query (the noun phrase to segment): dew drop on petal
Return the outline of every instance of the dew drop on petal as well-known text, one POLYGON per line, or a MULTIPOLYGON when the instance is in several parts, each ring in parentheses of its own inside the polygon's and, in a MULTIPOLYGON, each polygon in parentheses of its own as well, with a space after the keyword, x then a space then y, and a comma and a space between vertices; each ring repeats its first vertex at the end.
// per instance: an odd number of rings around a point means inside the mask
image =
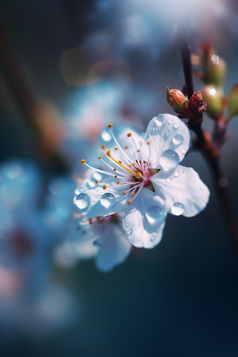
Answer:
POLYGON ((110 141, 112 139, 111 135, 108 131, 104 130, 103 130, 101 134, 102 137, 104 141, 110 141))
POLYGON ((171 178, 170 176, 166 181, 167 183, 171 183, 173 180, 172 176, 171 178))
POLYGON ((176 204, 175 202, 171 208, 171 213, 174 215, 178 216, 182 214, 183 214, 184 210, 184 207, 182 203, 176 202, 176 204))
POLYGON ((132 228, 131 230, 130 228, 127 232, 126 230, 126 233, 128 236, 132 234, 133 232, 132 228))
POLYGON ((107 193, 103 195, 100 200, 100 204, 105 208, 107 209, 110 208, 114 207, 114 206, 116 203, 116 197, 111 193, 107 193))
POLYGON ((179 146, 183 143, 184 139, 183 136, 182 136, 178 134, 174 136, 172 140, 173 144, 175 144, 173 145, 177 147, 179 146))
POLYGON ((174 174, 173 175, 174 178, 176 178, 180 176, 180 174, 179 170, 175 170, 174 174))
POLYGON ((101 245, 99 241, 98 242, 97 240, 93 242, 93 246, 95 247, 99 247, 101 245))
POLYGON ((160 158, 160 164, 162 167, 163 168, 169 169, 173 169, 179 164, 180 160, 180 159, 176 151, 172 150, 167 150, 163 152, 160 158))
POLYGON ((188 168, 184 168, 183 171, 183 173, 186 173, 187 169, 188 168))
POLYGON ((164 220, 164 212, 162 208, 158 206, 150 206, 145 215, 149 224, 155 228, 159 227, 164 220))
MULTIPOLYGON (((166 123, 166 119, 163 115, 159 115, 156 119, 155 117, 155 121, 152 125, 152 128, 148 127, 150 135, 157 135, 164 127, 166 123)), ((150 127, 150 124, 149 125, 150 127)))
POLYGON ((177 130, 179 126, 179 125, 180 124, 176 123, 173 128, 175 129, 173 130, 177 130))
POLYGON ((75 202, 77 207, 79 211, 79 212, 83 213, 82 212, 86 211, 90 204, 90 197, 86 194, 84 193, 82 193, 78 195, 75 202))

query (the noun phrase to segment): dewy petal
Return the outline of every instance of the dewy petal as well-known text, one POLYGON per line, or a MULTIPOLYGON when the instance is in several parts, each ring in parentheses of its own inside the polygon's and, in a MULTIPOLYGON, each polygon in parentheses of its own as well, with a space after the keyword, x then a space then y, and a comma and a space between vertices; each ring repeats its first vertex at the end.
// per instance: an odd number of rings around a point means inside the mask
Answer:
POLYGON ((96 256, 98 253, 99 248, 94 246, 92 242, 96 239, 92 239, 90 240, 84 240, 75 242, 74 246, 75 250, 75 254, 77 258, 82 259, 90 259, 96 256))
POLYGON ((123 195, 122 192, 127 190, 131 187, 128 184, 122 187, 116 184, 116 178, 112 177, 108 177, 99 182, 106 185, 106 190, 102 186, 98 186, 94 181, 90 180, 85 184, 75 190, 76 195, 74 199, 74 202, 78 209, 77 202, 79 196, 84 197, 87 204, 82 210, 78 211, 88 218, 98 216, 105 216, 113 214, 121 210, 126 204, 126 200, 129 194, 123 195), (105 201, 100 200, 107 194, 113 195, 108 199, 108 203, 104 200, 105 201), (89 182, 96 186, 94 187, 90 187, 89 182))
POLYGON ((159 173, 151 177, 151 181, 156 191, 157 190, 163 190, 165 205, 166 209, 171 209, 170 213, 177 215, 182 214, 187 217, 195 216, 197 214, 205 208, 209 200, 210 192, 208 188, 202 181, 197 173, 191 168, 184 167, 179 165, 174 172, 172 176, 167 179, 161 179, 159 173))
POLYGON ((162 114, 157 117, 155 117, 149 122, 144 138, 145 142, 149 141, 151 146, 151 153, 150 157, 151 167, 155 168, 160 166, 160 158, 166 150, 170 150, 175 151, 178 156, 178 163, 182 161, 189 147, 190 139, 190 134, 188 129, 186 125, 176 116, 168 114, 162 114))
POLYGON ((132 202, 129 206, 127 210, 124 218, 122 221, 123 227, 126 233, 128 239, 131 244, 137 247, 152 248, 159 243, 162 237, 163 230, 165 223, 166 216, 166 212, 163 206, 163 200, 154 193, 146 188, 143 188, 140 193, 132 202))
POLYGON ((131 245, 128 241, 123 231, 118 224, 111 224, 110 231, 106 240, 100 248, 95 261, 97 268, 102 271, 106 272, 112 270, 116 265, 120 264, 125 261, 131 250, 131 245))

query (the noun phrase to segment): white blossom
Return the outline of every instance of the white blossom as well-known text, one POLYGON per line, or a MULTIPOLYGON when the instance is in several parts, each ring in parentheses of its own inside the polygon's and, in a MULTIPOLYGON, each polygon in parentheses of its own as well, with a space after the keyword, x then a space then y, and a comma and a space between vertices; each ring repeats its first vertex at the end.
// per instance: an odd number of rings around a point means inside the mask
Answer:
MULTIPOLYGON (((98 158, 109 170, 107 171, 95 169, 94 180, 89 180, 76 190, 74 201, 79 211, 88 218, 98 216, 107 216, 123 210, 125 213, 122 224, 130 243, 137 247, 153 248, 161 240, 166 217, 168 213, 190 217, 199 213, 207 204, 210 193, 207 187, 201 180, 196 172, 191 168, 182 167, 179 164, 183 159, 189 147, 190 137, 189 131, 185 124, 174 115, 165 114, 153 118, 149 123, 145 134, 138 135, 134 132, 128 132, 124 139, 119 142, 113 132, 112 124, 108 125, 110 135, 114 140, 114 148, 102 145, 105 154, 98 158)), ((93 169, 84 159, 80 162, 93 169)))

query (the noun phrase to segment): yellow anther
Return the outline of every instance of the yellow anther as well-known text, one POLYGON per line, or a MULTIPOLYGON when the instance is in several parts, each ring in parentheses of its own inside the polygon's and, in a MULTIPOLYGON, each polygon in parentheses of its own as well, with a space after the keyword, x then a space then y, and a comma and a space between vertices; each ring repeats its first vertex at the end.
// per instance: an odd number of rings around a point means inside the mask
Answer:
POLYGON ((101 156, 99 156, 98 159, 101 159, 101 156))
POLYGON ((131 197, 134 197, 135 195, 134 191, 131 195, 131 197))
POLYGON ((107 187, 107 185, 104 184, 103 187, 104 191, 107 187))
MULTIPOLYGON (((129 172, 138 179, 141 179, 142 175, 142 173, 141 172, 137 172, 133 171, 127 167, 122 164, 122 161, 118 161, 114 159, 111 155, 111 151, 109 149, 106 153, 106 154, 109 158, 115 162, 124 169, 129 172)), ((116 171, 116 169, 112 169, 115 171, 116 171)))
POLYGON ((121 182, 118 180, 117 183, 118 184, 121 182))
POLYGON ((122 194, 125 195, 126 195, 126 191, 123 191, 122 194))
POLYGON ((85 164, 86 160, 82 159, 81 162, 81 164, 85 164))
POLYGON ((114 168, 113 171, 116 171, 116 168, 114 168))
POLYGON ((102 144, 101 147, 103 150, 106 150, 106 145, 104 144, 102 144))
POLYGON ((131 133, 129 133, 128 132, 127 137, 129 137, 133 134, 131 133))
POLYGON ((140 151, 138 148, 137 152, 139 153, 140 151))
POLYGON ((125 149, 128 149, 128 146, 125 146, 125 149))
POLYGON ((117 178, 117 175, 114 175, 115 178, 117 178))
POLYGON ((115 150, 118 150, 117 146, 116 148, 115 146, 115 150))
POLYGON ((147 141, 147 145, 150 145, 152 143, 149 141, 147 141))
POLYGON ((99 181, 97 180, 95 180, 95 182, 97 185, 99 181))
POLYGON ((108 128, 112 128, 113 126, 113 124, 109 123, 108 126, 108 128))
POLYGON ((127 201, 128 204, 131 204, 131 200, 129 198, 127 201))

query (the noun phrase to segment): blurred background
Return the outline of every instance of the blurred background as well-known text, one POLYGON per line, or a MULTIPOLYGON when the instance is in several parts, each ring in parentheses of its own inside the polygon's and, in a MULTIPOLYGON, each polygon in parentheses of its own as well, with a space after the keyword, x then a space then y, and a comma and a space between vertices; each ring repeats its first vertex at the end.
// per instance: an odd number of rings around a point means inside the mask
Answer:
MULTIPOLYGON (((82 156, 93 163, 96 140, 108 122, 134 126, 140 131, 144 131, 149 120, 160 113, 173 113, 166 100, 166 87, 182 89, 184 81, 180 54, 176 36, 177 25, 189 20, 191 50, 197 54, 204 41, 211 39, 218 55, 226 59, 228 71, 224 89, 225 95, 238 80, 238 6, 236 1, 214 0, 195 3, 187 0, 176 1, 96 0, 81 1, 75 0, 30 1, 2 0, 0 7, 0 258, 0 356, 108 356, 230 356, 238 356, 238 259, 226 230, 207 165, 199 153, 190 153, 183 162, 183 166, 192 166, 211 190, 211 199, 206 209, 194 218, 169 216, 161 243, 152 250, 133 248, 128 260, 108 273, 100 273, 95 267, 93 260, 82 260, 73 258, 69 241, 72 230, 72 199, 76 185, 84 173, 79 166, 82 156)), ((228 180, 229 194, 236 218, 238 218, 238 167, 237 162, 238 138, 238 116, 229 121, 230 138, 222 149, 221 165, 228 180)), ((204 115, 204 126, 208 131, 212 131, 213 121, 204 115)), ((202 88, 202 82, 195 79, 195 90, 202 88)))

